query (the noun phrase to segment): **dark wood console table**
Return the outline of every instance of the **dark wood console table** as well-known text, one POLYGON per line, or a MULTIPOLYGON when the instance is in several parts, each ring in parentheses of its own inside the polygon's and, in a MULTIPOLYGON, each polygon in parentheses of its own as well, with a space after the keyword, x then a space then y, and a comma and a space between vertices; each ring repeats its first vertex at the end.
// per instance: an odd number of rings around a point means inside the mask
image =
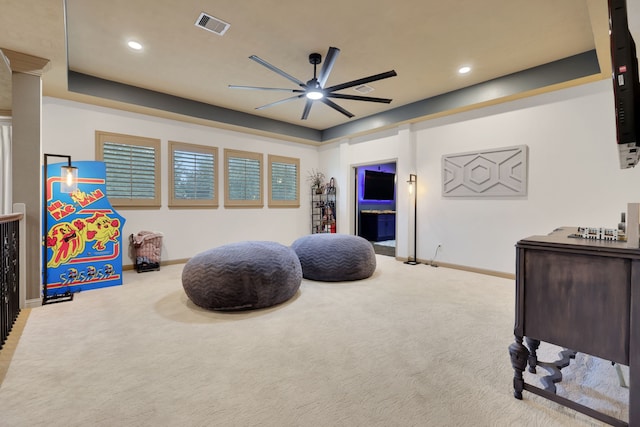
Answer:
POLYGON ((514 396, 521 400, 523 390, 537 394, 612 425, 640 427, 640 249, 628 247, 627 242, 594 240, 569 237, 577 231, 577 227, 562 227, 546 236, 534 236, 519 241, 516 246, 516 311, 514 332, 515 341, 509 348, 514 374, 514 396), (525 383, 522 374, 528 363, 533 373, 537 363, 536 350, 541 341, 588 354, 629 367, 629 424, 557 395, 553 392, 525 383))

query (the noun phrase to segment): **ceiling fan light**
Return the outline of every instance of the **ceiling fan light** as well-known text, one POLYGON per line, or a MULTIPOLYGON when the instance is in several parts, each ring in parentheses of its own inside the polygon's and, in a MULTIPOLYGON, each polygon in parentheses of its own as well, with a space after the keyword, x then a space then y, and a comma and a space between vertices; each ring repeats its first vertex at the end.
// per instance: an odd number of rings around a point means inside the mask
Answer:
POLYGON ((323 95, 322 91, 314 90, 306 92, 306 96, 307 98, 313 100, 318 100, 322 98, 323 98, 324 95, 323 95))
POLYGON ((141 50, 143 46, 142 45, 142 44, 134 40, 130 40, 127 44, 131 49, 136 50, 141 50))

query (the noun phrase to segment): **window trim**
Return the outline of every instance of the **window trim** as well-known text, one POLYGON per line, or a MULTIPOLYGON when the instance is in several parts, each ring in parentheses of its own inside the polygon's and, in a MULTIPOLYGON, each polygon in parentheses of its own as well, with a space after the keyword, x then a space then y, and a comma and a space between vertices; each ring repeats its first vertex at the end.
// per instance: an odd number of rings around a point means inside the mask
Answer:
POLYGON ((175 141, 168 141, 169 157, 169 177, 169 199, 168 208, 216 208, 219 206, 218 187, 218 173, 219 165, 218 148, 216 147, 194 144, 175 141), (175 199, 174 164, 174 152, 175 150, 199 153, 209 154, 213 155, 214 160, 213 171, 213 187, 214 195, 212 199, 175 199))
POLYGON ((296 158, 268 154, 268 206, 271 208, 300 208, 300 159, 296 158), (273 163, 292 164, 296 166, 296 191, 295 200, 273 200, 273 184, 272 167, 273 163))
POLYGON ((229 149, 224 148, 224 173, 225 183, 224 206, 231 208, 260 208, 264 207, 263 195, 264 189, 263 180, 264 182, 263 158, 263 154, 261 153, 229 149), (229 186, 230 182, 229 177, 229 160, 231 157, 255 160, 259 161, 260 188, 259 192, 261 197, 257 200, 233 200, 229 199, 229 186))
POLYGON ((123 208, 134 208, 138 207, 145 208, 161 208, 161 152, 161 143, 160 139, 123 134, 96 130, 95 133, 95 160, 104 162, 104 143, 110 143, 133 146, 139 146, 150 147, 154 149, 154 160, 155 164, 154 179, 154 189, 155 197, 151 199, 118 198, 107 195, 112 206, 123 208))

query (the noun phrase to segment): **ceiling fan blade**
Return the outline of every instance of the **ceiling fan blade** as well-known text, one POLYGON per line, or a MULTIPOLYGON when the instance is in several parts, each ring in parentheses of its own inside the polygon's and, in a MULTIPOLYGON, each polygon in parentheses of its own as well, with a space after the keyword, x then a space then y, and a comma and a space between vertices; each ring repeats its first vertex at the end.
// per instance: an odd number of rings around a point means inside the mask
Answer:
POLYGON ((304 94, 300 94, 292 97, 283 99, 278 101, 267 104, 256 108, 256 110, 259 110, 267 108, 284 103, 297 99, 303 96, 304 96, 304 94))
POLYGON ((285 72, 263 60, 255 55, 251 55, 249 58, 271 70, 300 86, 304 86, 306 84, 285 72))
POLYGON ((329 93, 325 95, 326 97, 343 99, 352 100, 365 101, 383 103, 391 103, 392 99, 385 98, 369 97, 353 95, 329 93))
POLYGON ((295 89, 278 88, 262 87, 248 86, 236 85, 228 85, 229 88, 236 89, 258 90, 277 91, 283 91, 295 93, 301 93, 305 90, 295 89))
POLYGON ((301 120, 305 120, 307 119, 311 108, 313 104, 313 100, 309 99, 307 99, 306 102, 303 112, 302 117, 301 115, 301 120))
POLYGON ((325 97, 325 98, 320 99, 320 101, 333 108, 346 116, 350 118, 354 117, 354 115, 345 109, 341 107, 325 97))
POLYGON ((378 74, 344 83, 330 87, 324 88, 326 92, 336 91, 371 82, 396 76, 397 74, 394 69, 387 72, 378 74))
POLYGON ((318 77, 319 86, 323 88, 331 72, 335 62, 340 52, 339 48, 330 47, 326 56, 321 70, 318 77))

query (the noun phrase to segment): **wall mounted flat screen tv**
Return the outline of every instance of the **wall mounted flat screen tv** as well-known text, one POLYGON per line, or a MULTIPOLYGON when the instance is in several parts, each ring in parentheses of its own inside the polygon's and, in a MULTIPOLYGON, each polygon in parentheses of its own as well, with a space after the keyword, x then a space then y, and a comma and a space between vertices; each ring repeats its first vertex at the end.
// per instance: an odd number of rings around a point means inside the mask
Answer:
POLYGON ((628 27, 628 21, 626 0, 609 0, 609 11, 610 39, 616 122, 616 133, 620 164, 620 168, 624 169, 633 167, 638 163, 640 143, 638 139, 640 128, 640 84, 636 46, 628 27))
POLYGON ((367 170, 365 170, 364 179, 364 189, 363 200, 394 200, 395 192, 395 174, 386 172, 367 170))

